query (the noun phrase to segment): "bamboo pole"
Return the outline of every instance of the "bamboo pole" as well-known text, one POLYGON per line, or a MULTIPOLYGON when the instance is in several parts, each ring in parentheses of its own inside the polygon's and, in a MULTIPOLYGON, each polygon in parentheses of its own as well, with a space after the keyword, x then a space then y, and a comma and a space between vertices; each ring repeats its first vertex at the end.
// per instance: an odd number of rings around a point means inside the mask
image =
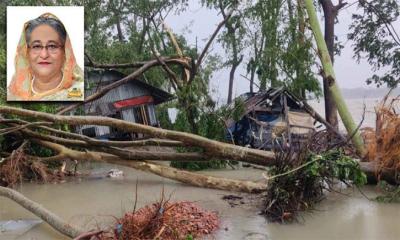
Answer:
POLYGON ((340 90, 336 82, 336 79, 332 63, 330 57, 329 52, 320 27, 314 6, 312 0, 305 0, 305 5, 309 18, 309 22, 316 41, 322 65, 325 76, 328 80, 329 84, 329 90, 332 94, 334 100, 338 109, 339 114, 347 131, 349 135, 354 134, 352 141, 359 155, 363 156, 365 153, 364 145, 362 139, 355 123, 350 113, 344 100, 340 90))

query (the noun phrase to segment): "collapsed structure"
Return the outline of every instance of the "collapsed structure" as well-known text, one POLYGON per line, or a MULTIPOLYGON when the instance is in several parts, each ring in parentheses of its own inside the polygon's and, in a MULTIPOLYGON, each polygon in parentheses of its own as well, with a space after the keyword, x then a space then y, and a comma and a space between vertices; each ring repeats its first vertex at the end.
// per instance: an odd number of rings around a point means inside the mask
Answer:
POLYGON ((276 143, 283 147, 291 147, 295 149, 299 148, 302 142, 307 141, 310 134, 314 132, 314 121, 313 117, 314 111, 285 88, 277 88, 279 89, 270 88, 269 90, 256 93, 246 93, 239 96, 229 108, 233 108, 239 105, 243 108, 241 114, 236 117, 236 122, 233 117, 226 121, 227 129, 227 139, 238 145, 267 150, 273 148, 276 143))

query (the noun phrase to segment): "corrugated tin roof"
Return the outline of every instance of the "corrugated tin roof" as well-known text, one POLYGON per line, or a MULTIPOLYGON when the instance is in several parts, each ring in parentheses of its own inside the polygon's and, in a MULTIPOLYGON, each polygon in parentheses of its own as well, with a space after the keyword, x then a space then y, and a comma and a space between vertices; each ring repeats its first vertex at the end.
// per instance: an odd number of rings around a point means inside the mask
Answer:
MULTIPOLYGON (((89 84, 87 85, 92 85, 96 86, 99 84, 103 86, 108 84, 119 80, 127 76, 120 72, 113 70, 102 70, 94 69, 92 70, 85 71, 85 81, 89 84)), ((128 84, 139 87, 147 89, 154 98, 154 104, 159 104, 170 100, 174 98, 171 94, 163 90, 153 86, 138 79, 129 82, 128 84)), ((116 101, 120 100, 124 99, 116 99, 116 101)), ((124 86, 119 87, 126 87, 126 85, 122 85, 124 86)))

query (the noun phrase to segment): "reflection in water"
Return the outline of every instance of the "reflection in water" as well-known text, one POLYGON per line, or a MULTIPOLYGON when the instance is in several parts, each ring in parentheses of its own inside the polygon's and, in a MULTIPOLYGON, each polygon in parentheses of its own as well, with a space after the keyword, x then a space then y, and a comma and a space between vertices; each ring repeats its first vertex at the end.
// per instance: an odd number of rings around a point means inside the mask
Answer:
MULTIPOLYGON (((20 186, 19 190, 28 197, 38 202, 72 224, 79 225, 89 229, 111 225, 116 217, 120 217, 124 212, 132 210, 134 205, 135 181, 139 181, 138 194, 138 208, 158 200, 163 186, 167 195, 172 193, 172 200, 184 200, 195 201, 206 209, 218 211, 222 221, 221 229, 210 239, 308 239, 399 239, 400 233, 398 226, 398 218, 400 214, 400 206, 393 204, 380 204, 366 200, 357 190, 347 190, 351 197, 336 193, 329 194, 326 200, 317 205, 315 211, 303 214, 303 220, 296 224, 284 225, 268 223, 263 216, 258 215, 260 207, 258 197, 245 198, 246 203, 232 208, 226 201, 220 199, 225 194, 233 194, 224 191, 205 189, 188 186, 156 176, 118 166, 117 168, 124 170, 125 178, 117 180, 107 178, 69 182, 61 184, 34 184, 26 183, 20 186)), ((0 220, 31 218, 36 218, 21 207, 5 198, 0 198, 0 220)), ((50 228, 47 224, 43 223, 38 227, 34 228, 17 239, 67 239, 50 228)), ((207 171, 208 174, 233 178, 257 180, 261 178, 261 171, 244 169, 240 170, 207 171)), ((109 164, 96 164, 98 168, 106 170, 117 167, 109 164)), ((374 187, 365 187, 364 190, 367 195, 374 195, 374 187)), ((4 239, 0 233, 0 239, 4 239)))

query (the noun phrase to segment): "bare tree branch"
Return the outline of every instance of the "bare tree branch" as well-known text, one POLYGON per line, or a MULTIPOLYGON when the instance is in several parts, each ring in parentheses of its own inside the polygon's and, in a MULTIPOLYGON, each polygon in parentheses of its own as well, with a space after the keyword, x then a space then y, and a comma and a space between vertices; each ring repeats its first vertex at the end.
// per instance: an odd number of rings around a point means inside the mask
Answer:
MULTIPOLYGON (((97 63, 92 60, 90 60, 90 62, 85 64, 85 66, 89 67, 100 68, 110 69, 117 68, 140 68, 147 64, 149 61, 153 61, 157 59, 150 59, 152 60, 144 61, 140 61, 131 63, 111 64, 107 64, 97 63)), ((163 61, 168 64, 172 64, 181 65, 186 68, 190 69, 191 68, 187 62, 181 58, 176 56, 172 56, 168 57, 162 57, 163 61)))
MULTIPOLYGON (((166 24, 167 23, 163 22, 163 26, 168 35, 170 39, 170 40, 175 48, 178 55, 179 56, 182 58, 183 58, 183 53, 180 47, 179 46, 177 41, 174 35, 171 30, 166 24)), ((188 82, 190 78, 190 71, 186 69, 184 69, 185 76, 182 80, 184 81, 182 82, 188 82)))
POLYGON ((191 72, 191 76, 189 80, 189 84, 192 82, 198 70, 202 63, 203 59, 212 43, 219 32, 221 28, 222 28, 232 15, 233 14, 233 10, 232 10, 225 16, 223 21, 220 22, 217 27, 214 31, 211 37, 208 41, 206 45, 201 53, 197 59, 195 66, 192 70, 191 72))
MULTIPOLYGON (((250 83, 251 81, 251 79, 250 79, 244 75, 242 74, 240 74, 240 76, 249 81, 250 83)), ((257 84, 253 82, 253 83, 256 87, 260 88, 261 87, 257 84)))
POLYGON ((0 136, 3 135, 9 134, 13 132, 21 130, 25 128, 27 128, 33 126, 40 125, 49 124, 49 122, 35 122, 31 123, 27 123, 23 125, 8 128, 0 130, 0 136))
POLYGON ((154 42, 152 39, 149 31, 147 31, 148 36, 151 46, 151 50, 153 54, 160 64, 169 77, 171 81, 171 84, 175 91, 182 86, 180 86, 180 82, 178 79, 176 75, 167 65, 164 60, 160 58, 160 54, 156 48, 155 47, 154 42))
MULTIPOLYGON (((81 140, 93 145, 98 146, 103 146, 126 147, 149 146, 177 147, 182 147, 186 145, 179 141, 168 140, 164 139, 156 139, 154 138, 141 140, 129 141, 107 141, 95 139, 84 135, 64 131, 45 126, 39 125, 31 125, 27 128, 39 128, 45 130, 50 133, 63 136, 69 138, 81 140)), ((30 122, 18 119, 12 119, 8 120, 2 119, 0 122, 5 123, 9 123, 26 124, 30 122)))

